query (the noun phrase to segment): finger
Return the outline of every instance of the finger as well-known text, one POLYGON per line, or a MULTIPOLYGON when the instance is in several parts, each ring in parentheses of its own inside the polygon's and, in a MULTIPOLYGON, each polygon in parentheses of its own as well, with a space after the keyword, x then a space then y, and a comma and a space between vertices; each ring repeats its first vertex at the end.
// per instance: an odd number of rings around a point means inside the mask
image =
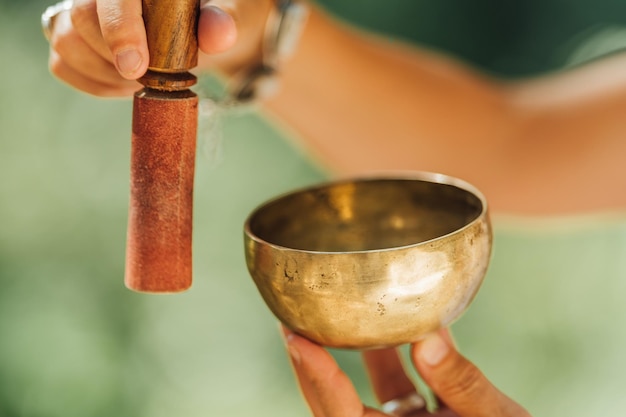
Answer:
POLYGON ((71 12, 71 19, 73 27, 79 34, 86 44, 104 59, 112 64, 114 63, 114 57, 103 38, 99 23, 97 9, 97 5, 95 0, 74 0, 71 12))
POLYGON ((147 69, 149 57, 147 45, 145 28, 142 16, 142 2, 138 0, 111 0, 107 2, 97 2, 97 8, 98 18, 104 42, 113 55, 116 68, 123 77, 129 79, 136 79, 143 75, 147 69))
POLYGON ((412 346, 411 355, 417 369, 424 380, 448 407, 462 417, 529 417, 528 413, 519 405, 502 393, 489 382, 479 369, 456 351, 450 337, 444 330, 430 335, 422 341, 412 346))
MULTIPOLYGON (((75 72, 82 74, 87 78, 90 78, 97 83, 114 85, 121 84, 127 80, 121 77, 113 65, 93 50, 74 29, 70 20, 69 13, 63 13, 58 15, 56 20, 54 34, 51 39, 51 46, 65 66, 73 68, 75 72)), ((52 71, 56 76, 56 71, 52 71)))
POLYGON ((124 80, 124 83, 108 84, 99 82, 78 72, 64 62, 54 50, 50 50, 50 54, 49 63, 50 71, 59 79, 71 86, 87 93, 100 97, 126 97, 131 96, 142 86, 134 81, 124 80))
POLYGON ((380 403, 403 397, 416 391, 415 386, 406 373, 397 349, 383 349, 379 350, 371 350, 363 352, 363 356, 368 374, 375 394, 380 403))
MULTIPOLYGON (((46 27, 44 27, 44 34, 52 47, 55 42, 56 42, 70 30, 71 26, 69 18, 69 10, 65 9, 62 9, 54 14, 48 18, 48 22, 46 27)), ((59 3, 56 5, 51 7, 55 7, 59 5, 59 3)))
POLYGON ((243 68, 249 68, 261 60, 265 27, 273 2, 268 0, 254 1, 211 0, 202 6, 199 22, 198 33, 199 47, 201 51, 212 56, 201 56, 202 66, 211 65, 205 60, 210 59, 211 63, 215 64, 223 71, 230 74, 234 73, 243 68))
POLYGON ((234 11, 230 9, 230 14, 215 5, 208 4, 202 7, 199 20, 198 31, 198 35, 199 47, 202 52, 209 54, 213 54, 226 51, 235 45, 238 35, 236 23, 233 17, 234 11))
POLYGON ((364 406, 351 382, 345 373, 343 373, 329 352, 320 346, 288 330, 283 328, 287 349, 302 392, 315 417, 382 417, 386 415, 378 411, 364 406))

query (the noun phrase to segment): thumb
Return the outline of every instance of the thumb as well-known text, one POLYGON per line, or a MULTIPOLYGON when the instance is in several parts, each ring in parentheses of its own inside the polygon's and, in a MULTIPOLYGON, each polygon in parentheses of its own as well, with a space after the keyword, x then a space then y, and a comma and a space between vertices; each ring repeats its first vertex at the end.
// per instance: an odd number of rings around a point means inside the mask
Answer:
POLYGON ((202 52, 209 54, 224 52, 233 46, 237 40, 238 36, 238 30, 235 19, 236 13, 236 9, 228 8, 228 4, 220 5, 219 2, 213 2, 203 6, 200 15, 198 29, 198 37, 199 47, 202 52))
POLYGON ((204 56, 205 60, 209 58, 202 66, 215 66, 226 74, 233 74, 243 69, 247 69, 260 62, 262 54, 262 48, 266 25, 271 11, 275 6, 275 2, 270 0, 244 1, 222 0, 210 0, 202 5, 198 26, 198 44, 201 51, 209 56, 204 56))
POLYGON ((414 365, 424 380, 441 400, 448 407, 461 417, 530 417, 527 411, 492 385, 477 367, 457 352, 449 333, 445 329, 433 334, 412 346, 411 354, 414 365))
POLYGON ((104 42, 113 55, 116 68, 123 77, 129 79, 136 79, 143 75, 148 67, 149 55, 144 24, 142 16, 142 2, 138 0, 112 0, 107 2, 97 2, 97 8, 98 18, 104 42))

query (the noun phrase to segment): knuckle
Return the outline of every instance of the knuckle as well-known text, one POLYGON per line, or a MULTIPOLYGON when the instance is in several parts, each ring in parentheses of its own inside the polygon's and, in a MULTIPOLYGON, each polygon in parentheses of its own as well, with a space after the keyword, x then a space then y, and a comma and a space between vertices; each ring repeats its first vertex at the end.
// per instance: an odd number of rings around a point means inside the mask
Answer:
POLYGON ((143 24, 143 21, 140 10, 126 9, 121 9, 114 5, 110 5, 102 4, 100 9, 97 11, 103 31, 121 38, 128 35, 128 33, 134 31, 137 25, 143 24))
POLYGON ((114 52, 127 48, 129 44, 138 44, 140 37, 140 29, 143 30, 143 20, 134 16, 124 15, 121 15, 108 19, 105 24, 103 21, 102 32, 103 36, 111 51, 114 52))
MULTIPOLYGON (((116 15, 108 19, 104 24, 105 29, 109 34, 109 36, 114 35, 120 34, 126 31, 129 20, 127 16, 123 15, 116 15)), ((123 35, 118 36, 123 38, 123 35)))
POLYGON ((62 62, 59 56, 56 54, 51 53, 49 57, 48 64, 49 71, 55 76, 58 78, 61 78, 62 72, 62 62))
MULTIPOLYGON (((51 49, 57 53, 58 54, 63 50, 65 41, 65 37, 60 34, 56 32, 53 32, 53 34, 50 39, 49 42, 51 49)), ((60 57, 56 56, 54 60, 60 60, 60 57)))
POLYGON ((338 369, 333 369, 332 372, 321 374, 314 373, 311 377, 311 381, 312 385, 318 389, 323 389, 329 386, 333 386, 333 381, 335 381, 342 376, 342 372, 338 369))
POLYGON ((76 28, 81 27, 87 24, 92 24, 97 18, 97 13, 96 6, 95 2, 89 1, 79 0, 75 0, 74 5, 70 13, 72 23, 76 28))
POLYGON ((54 51, 55 51, 60 55, 59 59, 62 59, 63 56, 68 56, 72 54, 81 38, 75 32, 67 30, 63 31, 55 31, 55 32, 50 41, 50 45, 54 51))

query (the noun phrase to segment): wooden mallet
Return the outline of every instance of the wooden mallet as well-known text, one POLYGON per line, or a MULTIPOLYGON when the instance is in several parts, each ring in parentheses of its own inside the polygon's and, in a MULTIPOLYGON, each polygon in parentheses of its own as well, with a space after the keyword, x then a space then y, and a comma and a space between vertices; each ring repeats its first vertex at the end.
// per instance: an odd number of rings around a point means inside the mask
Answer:
POLYGON ((193 191, 198 109, 198 96, 188 88, 196 83, 196 77, 187 71, 197 65, 197 25, 200 0, 143 0, 143 13, 150 55, 149 71, 139 80, 145 87, 134 95, 133 109, 129 216, 127 238, 125 284, 131 290, 153 293, 172 293, 187 290, 192 284, 192 223, 193 191))

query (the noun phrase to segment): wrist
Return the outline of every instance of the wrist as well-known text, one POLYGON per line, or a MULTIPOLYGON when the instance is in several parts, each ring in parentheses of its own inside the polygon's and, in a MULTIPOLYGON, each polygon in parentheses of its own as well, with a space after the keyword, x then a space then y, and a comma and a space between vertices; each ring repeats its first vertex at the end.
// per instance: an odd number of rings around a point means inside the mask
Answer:
MULTIPOLYGON (((225 53, 212 55, 210 59, 213 67, 217 66, 222 74, 227 77, 226 94, 215 101, 227 101, 231 104, 246 103, 272 94, 275 90, 282 65, 292 54, 297 44, 308 15, 308 6, 301 0, 272 0, 266 2, 265 21, 261 24, 257 21, 253 22, 255 29, 246 29, 246 33, 241 32, 235 46, 225 53)), ((252 24, 250 20, 252 13, 247 13, 248 22, 238 21, 237 27, 250 28, 252 24)), ((260 16, 257 10, 255 15, 260 16)))

